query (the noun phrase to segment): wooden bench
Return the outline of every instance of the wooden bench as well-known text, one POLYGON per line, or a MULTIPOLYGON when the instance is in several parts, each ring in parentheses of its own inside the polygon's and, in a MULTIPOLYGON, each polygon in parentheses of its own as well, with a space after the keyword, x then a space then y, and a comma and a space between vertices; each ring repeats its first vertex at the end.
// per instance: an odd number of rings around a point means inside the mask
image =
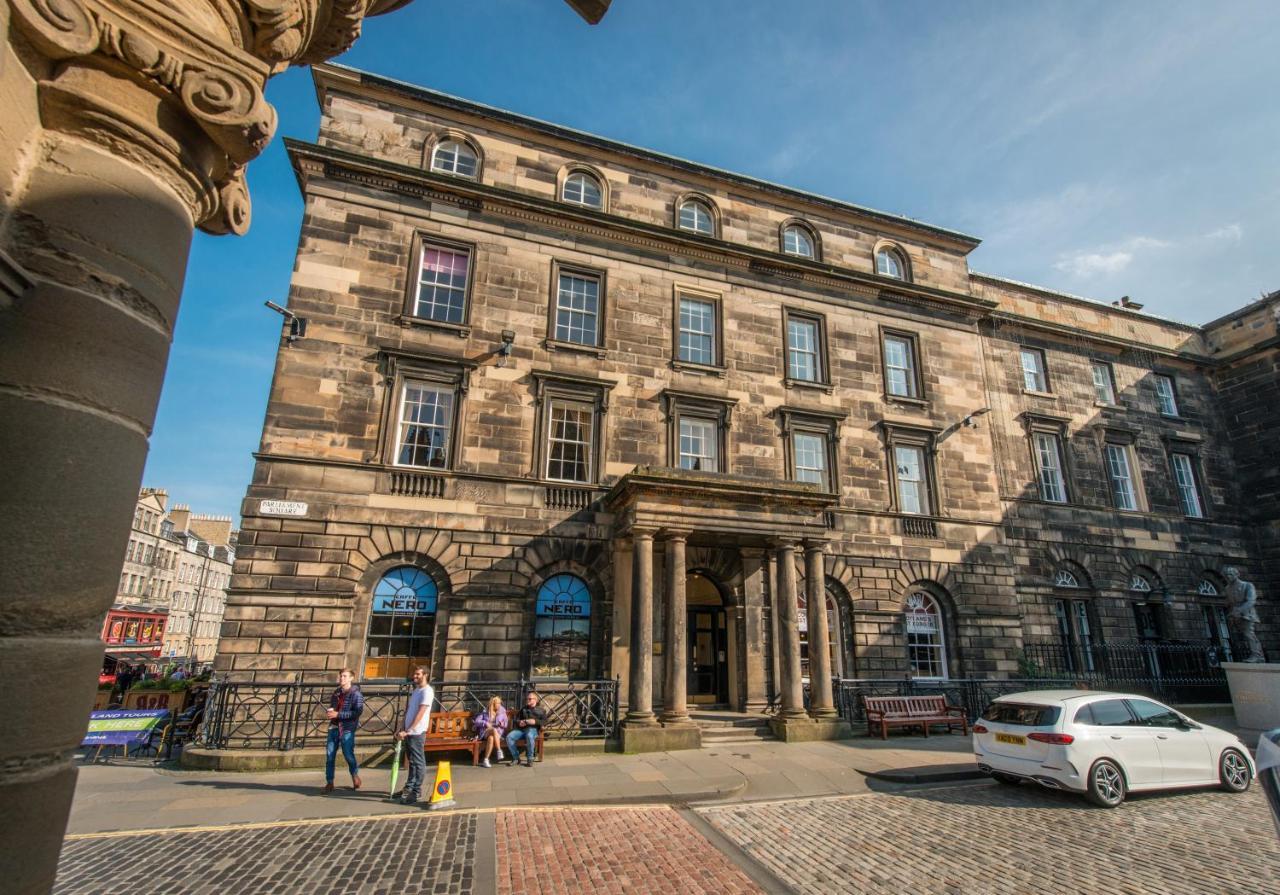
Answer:
POLYGON ((868 725, 868 735, 873 735, 878 727, 881 738, 886 740, 890 726, 909 727, 921 727, 927 738, 929 734, 930 724, 947 724, 948 733, 958 728, 964 735, 968 735, 968 722, 964 710, 959 707, 948 705, 944 696, 909 696, 875 697, 863 696, 863 705, 868 725))
POLYGON ((481 742, 475 737, 472 720, 473 714, 467 711, 431 713, 429 726, 424 739, 424 753, 440 751, 467 751, 471 753, 473 766, 478 765, 481 742))
MULTIPOLYGON (((469 711, 431 713, 429 725, 424 741, 424 753, 439 751, 467 751, 471 753, 473 766, 478 765, 483 742, 475 735, 473 723, 473 713, 469 711)), ((536 760, 541 762, 543 758, 544 733, 539 729, 535 744, 536 760)), ((502 749, 506 750, 507 746, 504 734, 502 749)), ((515 713, 511 711, 510 716, 514 720, 515 713)))

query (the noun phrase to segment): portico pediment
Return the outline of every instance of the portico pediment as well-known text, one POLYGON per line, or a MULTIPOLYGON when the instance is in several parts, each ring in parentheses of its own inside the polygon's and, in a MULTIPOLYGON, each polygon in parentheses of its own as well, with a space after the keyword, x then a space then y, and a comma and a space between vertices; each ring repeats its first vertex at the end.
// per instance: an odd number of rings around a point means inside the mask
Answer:
POLYGON ((838 496, 824 492, 814 483, 765 481, 727 474, 658 467, 638 467, 618 481, 605 497, 605 505, 618 517, 617 531, 633 528, 680 529, 690 530, 694 541, 705 535, 731 536, 739 543, 765 543, 780 538, 826 537, 826 511, 838 505, 838 496))

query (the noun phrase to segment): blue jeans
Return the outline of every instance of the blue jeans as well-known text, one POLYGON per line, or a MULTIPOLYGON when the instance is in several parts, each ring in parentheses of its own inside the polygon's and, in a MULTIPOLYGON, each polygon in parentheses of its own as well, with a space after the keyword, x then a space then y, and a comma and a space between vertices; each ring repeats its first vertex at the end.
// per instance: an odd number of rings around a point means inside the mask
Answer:
POLYGON ((336 756, 339 746, 348 765, 352 779, 358 775, 359 770, 355 754, 354 741, 355 732, 351 730, 342 732, 338 726, 330 726, 326 746, 326 782, 330 783, 334 781, 336 756))
POLYGON ((426 773, 425 755, 423 750, 425 734, 411 735, 405 737, 403 741, 408 760, 408 775, 405 783, 402 797, 411 800, 415 800, 420 796, 426 773))
POLYGON ((538 730, 535 726, 526 728, 514 728, 506 736, 507 748, 513 762, 519 762, 519 752, 518 745, 522 738, 526 742, 526 760, 531 764, 535 753, 536 741, 538 730))

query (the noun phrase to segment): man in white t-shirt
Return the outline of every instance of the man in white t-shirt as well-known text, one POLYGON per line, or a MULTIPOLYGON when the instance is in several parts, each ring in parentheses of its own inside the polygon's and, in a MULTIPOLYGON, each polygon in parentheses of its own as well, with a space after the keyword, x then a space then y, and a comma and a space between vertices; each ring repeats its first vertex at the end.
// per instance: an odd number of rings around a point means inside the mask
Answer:
POLYGON ((400 798, 401 804, 413 804, 418 800, 426 773, 426 765, 423 747, 426 732, 428 728, 431 708, 434 701, 434 692, 428 682, 428 673, 424 667, 416 667, 412 674, 414 689, 410 694, 403 729, 397 732, 397 739, 404 740, 408 753, 409 772, 400 798))

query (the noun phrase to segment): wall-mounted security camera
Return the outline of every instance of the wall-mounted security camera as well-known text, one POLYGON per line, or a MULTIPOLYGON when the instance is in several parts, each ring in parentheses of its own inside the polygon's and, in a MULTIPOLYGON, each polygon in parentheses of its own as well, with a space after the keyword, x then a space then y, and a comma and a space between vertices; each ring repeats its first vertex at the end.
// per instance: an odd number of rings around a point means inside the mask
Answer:
POLYGON ((305 337, 307 326, 307 319, 298 316, 288 309, 268 300, 264 302, 268 308, 282 315, 289 323, 289 332, 287 336, 287 342, 291 344, 300 338, 305 337))

